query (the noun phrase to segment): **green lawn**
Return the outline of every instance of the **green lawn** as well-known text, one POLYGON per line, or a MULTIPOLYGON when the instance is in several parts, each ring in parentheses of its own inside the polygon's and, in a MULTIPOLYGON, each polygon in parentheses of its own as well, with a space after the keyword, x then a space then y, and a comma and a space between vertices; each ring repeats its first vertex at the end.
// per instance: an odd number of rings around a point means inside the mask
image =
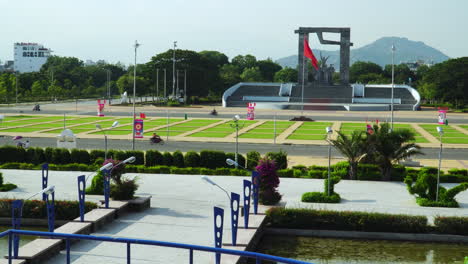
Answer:
MULTIPOLYGON (((230 128, 222 128, 217 126, 217 127, 208 128, 203 130, 202 132, 220 132, 230 134, 234 132, 232 128, 228 127, 230 128)), ((199 133, 201 133, 200 131, 199 133)))
MULTIPOLYGON (((41 132, 39 133, 55 134, 59 134, 61 133, 63 129, 55 129, 57 130, 52 130, 41 132)), ((71 129, 74 134, 82 133, 84 132, 91 131, 88 129, 78 129, 68 128, 71 129)))
POLYGON ((287 139, 305 140, 324 140, 326 136, 325 134, 323 135, 305 135, 291 134, 287 139))
POLYGON ((459 125, 459 127, 464 128, 462 129, 468 130, 468 125, 459 125))
MULTIPOLYGON (((239 138, 245 138, 262 139, 272 139, 274 138, 274 134, 272 133, 245 133, 240 135, 239 134, 239 138)), ((279 135, 278 133, 277 136, 279 135)))
POLYGON ((440 135, 438 133, 436 129, 436 127, 441 126, 443 129, 444 133, 442 137, 442 141, 443 143, 454 144, 468 144, 468 135, 467 135, 456 129, 450 126, 433 124, 421 124, 423 125, 419 125, 419 126, 438 139, 439 139, 440 135))
POLYGON ((53 128, 58 128, 62 127, 63 129, 63 122, 56 122, 52 123, 44 123, 27 126, 30 128, 40 128, 44 129, 53 128))
POLYGON ((48 129, 46 128, 36 128, 26 127, 22 127, 20 128, 14 128, 2 130, 0 131, 5 132, 37 132, 41 130, 48 129))
MULTIPOLYGON (((166 130, 156 130, 156 132, 159 136, 164 137, 166 137, 167 133, 168 134, 166 130)), ((169 136, 176 136, 183 133, 184 132, 170 131, 169 132, 169 136)))
POLYGON ((15 116, 5 116, 4 120, 2 121, 5 122, 10 122, 22 119, 30 118, 34 118, 37 116, 21 115, 17 115, 15 116))
POLYGON ((111 119, 112 118, 106 117, 84 117, 75 116, 71 117, 67 117, 66 120, 66 124, 74 124, 87 123, 99 121, 107 121, 111 119), (71 119, 72 118, 74 119, 71 119))

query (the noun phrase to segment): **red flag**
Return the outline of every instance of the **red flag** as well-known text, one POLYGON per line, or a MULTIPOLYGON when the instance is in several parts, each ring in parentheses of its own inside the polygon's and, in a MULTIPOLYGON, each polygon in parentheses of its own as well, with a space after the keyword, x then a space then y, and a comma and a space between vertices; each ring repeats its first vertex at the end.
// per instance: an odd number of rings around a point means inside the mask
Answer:
POLYGON ((319 69, 318 64, 318 62, 312 51, 309 46, 308 42, 307 37, 304 37, 304 56, 310 59, 311 61, 312 66, 317 70, 319 69))
POLYGON ((140 118, 144 119, 145 117, 146 119, 146 115, 144 113, 140 113, 140 118))

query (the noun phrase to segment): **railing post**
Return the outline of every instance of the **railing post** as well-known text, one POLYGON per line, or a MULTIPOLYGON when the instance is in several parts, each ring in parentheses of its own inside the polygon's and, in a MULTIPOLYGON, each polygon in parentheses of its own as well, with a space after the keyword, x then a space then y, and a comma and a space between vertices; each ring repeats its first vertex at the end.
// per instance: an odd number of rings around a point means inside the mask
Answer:
POLYGON ((51 199, 49 199, 49 195, 48 193, 46 196, 46 206, 48 221, 48 228, 49 232, 54 232, 55 224, 55 211, 54 204, 55 196, 55 192, 52 192, 50 195, 51 195, 51 199))
POLYGON ((14 233, 13 235, 10 231, 8 238, 8 263, 11 264, 12 264, 12 260, 13 242, 14 233))
POLYGON ((243 187, 244 203, 244 228, 247 229, 248 227, 249 218, 250 206, 251 187, 251 182, 247 180, 244 180, 243 183, 244 189, 243 187))
POLYGON ((190 249, 189 254, 189 264, 193 264, 193 249, 190 249))
POLYGON ((253 200, 254 214, 257 214, 258 212, 259 191, 260 175, 260 173, 256 171, 252 171, 252 192, 253 200))
MULTIPOLYGON (((218 207, 214 207, 214 231, 215 247, 217 248, 221 248, 222 246, 223 227, 224 215, 224 211, 223 209, 218 207)), ((215 261, 216 264, 220 264, 221 254, 216 252, 215 256, 216 262, 215 261)))
POLYGON ((130 264, 131 262, 131 245, 128 241, 127 246, 127 264, 130 264))
MULTIPOLYGON (((19 230, 21 228, 22 210, 23 205, 24 201, 22 200, 14 200, 12 203, 12 228, 15 229, 19 230)), ((13 234, 13 257, 16 259, 18 256, 19 246, 20 236, 16 234, 13 234)))
POLYGON ((238 223, 239 209, 240 195, 236 193, 232 192, 231 193, 231 219, 232 239, 232 246, 236 246, 237 235, 238 223))
MULTIPOLYGON (((47 189, 48 181, 48 172, 49 168, 48 163, 44 163, 42 166, 42 189, 43 191, 46 187, 47 189)), ((44 192, 42 195, 44 203, 45 201, 46 203, 46 198, 47 196, 44 192)))
POLYGON ((103 170, 104 182, 104 192, 105 204, 105 208, 109 208, 109 204, 110 188, 110 171, 108 170, 103 170))
POLYGON ((84 222, 85 204, 85 194, 86 184, 85 175, 80 175, 82 176, 78 176, 78 194, 79 202, 80 220, 82 222, 84 222))
POLYGON ((260 258, 256 258, 256 264, 261 264, 261 259, 260 258))
POLYGON ((70 239, 67 238, 66 241, 66 263, 69 264, 70 264, 70 239))

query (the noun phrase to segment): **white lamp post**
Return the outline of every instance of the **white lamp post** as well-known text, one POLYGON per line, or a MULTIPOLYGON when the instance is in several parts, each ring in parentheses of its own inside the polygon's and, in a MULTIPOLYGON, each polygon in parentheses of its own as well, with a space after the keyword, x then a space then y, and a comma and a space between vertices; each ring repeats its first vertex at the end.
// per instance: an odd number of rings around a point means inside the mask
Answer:
POLYGON ((172 96, 175 97, 175 86, 176 82, 175 71, 175 62, 176 64, 175 52, 177 45, 177 41, 174 41, 173 44, 173 78, 172 89, 173 87, 172 92, 172 96))
MULTIPOLYGON (((134 51, 134 77, 133 82, 134 80, 133 91, 133 125, 135 124, 135 109, 136 91, 136 77, 137 59, 137 48, 142 44, 140 44, 136 41, 135 40, 134 51)), ((133 127, 132 147, 132 150, 135 150, 135 128, 133 127)))
POLYGON ((235 155, 235 167, 237 170, 238 166, 238 139, 239 123, 240 117, 239 115, 235 115, 233 118, 233 120, 234 124, 231 124, 231 128, 232 127, 236 129, 236 138, 235 155))
POLYGON ((395 47, 392 43, 391 52, 392 50, 392 80, 391 97, 391 129, 393 132, 393 127, 394 109, 394 59, 395 47))
POLYGON ((222 191, 226 193, 227 196, 230 203, 231 203, 231 198, 229 194, 225 189, 220 186, 207 176, 203 176, 200 178, 210 184, 215 186, 222 190, 222 191))
POLYGON ((437 186, 436 197, 436 201, 438 201, 439 188, 440 180, 441 161, 442 157, 442 137, 444 133, 443 130, 443 128, 438 126, 437 129, 438 134, 439 132, 439 139, 440 143, 439 156, 438 170, 437 179, 437 186))
POLYGON ((332 127, 326 127, 327 139, 327 140, 329 144, 328 153, 328 186, 327 191, 328 189, 327 195, 329 196, 331 195, 330 191, 331 181, 331 144, 329 136, 333 133, 333 130, 330 128, 332 127))
MULTIPOLYGON (((107 134, 104 132, 107 130, 103 130, 100 124, 97 124, 95 125, 97 129, 99 129, 102 133, 103 131, 105 142, 105 155, 104 160, 107 160, 107 151, 108 147, 107 138, 107 134)), ((113 128, 114 128, 119 125, 119 122, 117 121, 116 120, 108 130, 112 129, 113 128)))

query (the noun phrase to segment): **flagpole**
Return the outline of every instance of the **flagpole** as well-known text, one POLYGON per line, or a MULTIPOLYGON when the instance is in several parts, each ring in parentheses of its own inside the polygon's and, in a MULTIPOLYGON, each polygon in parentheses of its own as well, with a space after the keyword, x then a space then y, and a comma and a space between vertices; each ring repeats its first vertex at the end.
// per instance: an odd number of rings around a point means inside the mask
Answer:
POLYGON ((301 98, 302 98, 301 116, 303 116, 304 104, 304 91, 305 75, 305 56, 303 53, 303 66, 302 83, 302 94, 301 98))

